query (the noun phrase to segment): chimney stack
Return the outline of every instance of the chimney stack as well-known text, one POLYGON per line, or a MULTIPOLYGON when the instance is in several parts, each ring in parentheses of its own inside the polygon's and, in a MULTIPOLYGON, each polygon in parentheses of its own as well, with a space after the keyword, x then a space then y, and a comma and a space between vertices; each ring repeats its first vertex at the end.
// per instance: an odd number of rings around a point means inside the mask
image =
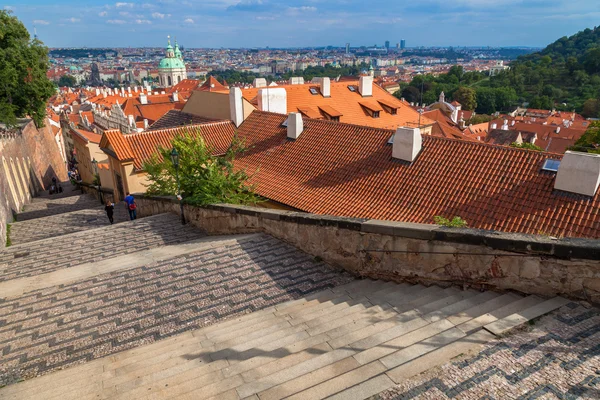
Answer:
POLYGON ((148 119, 145 119, 143 120, 144 124, 144 130, 147 130, 149 126, 148 119))
POLYGON ((295 85, 304 84, 304 78, 302 77, 291 77, 289 81, 290 86, 291 85, 295 85))
POLYGON ((148 104, 148 102, 147 95, 145 93, 141 93, 139 97, 139 100, 141 104, 148 104))
POLYGON ((296 140, 300 135, 303 131, 303 123, 302 114, 293 112, 289 114, 287 121, 287 137, 290 139, 296 140))
POLYGON ((359 92, 362 96, 363 97, 368 97, 372 96, 373 86, 373 77, 369 76, 361 76, 359 80, 359 92))
POLYGON ((95 91, 96 96, 99 96, 100 94, 100 89, 98 88, 96 88, 95 91))
POLYGON ((492 131, 493 130, 497 129, 497 125, 496 123, 492 123, 490 127, 492 131))
POLYGON ((138 92, 138 88, 136 85, 134 88, 134 92, 137 93, 138 92))
POLYGON ((132 92, 131 87, 128 87, 127 90, 130 95, 132 92))
POLYGON ((282 114, 287 114, 287 93, 285 88, 263 88, 258 91, 258 109, 263 111, 267 111, 282 114))
POLYGON ((179 101, 178 98, 178 92, 176 91, 172 93, 172 100, 173 102, 177 102, 179 101))
POLYGON ((330 95, 331 89, 330 78, 326 77, 325 77, 321 79, 320 84, 321 92, 322 96, 327 98, 332 96, 330 95))
POLYGON ((230 115, 232 121, 236 127, 240 126, 244 119, 243 106, 243 102, 241 89, 237 87, 230 88, 229 97, 230 115))
POLYGON ((131 127, 135 127, 136 126, 135 123, 134 116, 132 115, 128 115, 128 120, 129 124, 131 127))
POLYGON ((594 197, 600 184, 600 154, 584 153, 580 152, 566 151, 559 165, 554 187, 555 189, 594 197))
POLYGON ((414 161, 421 150, 422 146, 422 136, 421 138, 420 128, 399 127, 394 135, 393 142, 392 157, 401 160, 412 162, 414 161))
POLYGON ((267 83, 265 78, 255 78, 253 82, 253 86, 256 88, 258 88, 267 87, 267 83))

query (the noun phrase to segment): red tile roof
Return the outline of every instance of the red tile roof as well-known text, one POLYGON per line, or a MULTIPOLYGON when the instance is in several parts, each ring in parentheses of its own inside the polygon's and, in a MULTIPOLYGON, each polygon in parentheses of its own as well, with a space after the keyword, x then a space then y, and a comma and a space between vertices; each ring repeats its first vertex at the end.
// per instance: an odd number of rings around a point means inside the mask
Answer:
POLYGON ((100 147, 107 150, 109 146, 112 147, 117 158, 122 161, 126 161, 133 160, 135 157, 131 149, 129 143, 125 139, 123 134, 118 130, 107 130, 103 132, 102 138, 100 143, 100 147))
MULTIPOLYGON (((224 154, 231 144, 235 131, 235 127, 231 121, 219 121, 217 122, 205 123, 182 127, 157 130, 128 134, 125 135, 118 131, 105 131, 111 133, 107 137, 107 142, 114 148, 118 159, 123 160, 132 159, 137 170, 142 170, 145 162, 161 147, 170 147, 174 136, 188 134, 202 136, 206 143, 212 150, 213 154, 218 155, 224 154)), ((106 148, 106 143, 103 142, 101 147, 106 148)))
POLYGON ((226 91, 228 87, 226 87, 219 82, 215 77, 211 76, 209 76, 207 80, 199 87, 195 90, 204 91, 226 91))
POLYGON ((392 146, 386 143, 395 131, 311 119, 304 119, 304 131, 296 141, 287 140, 284 115, 254 111, 238 129, 238 134, 249 149, 236 160, 236 166, 252 174, 259 195, 304 211, 322 214, 431 224, 435 215, 448 217, 461 216, 473 228, 536 234, 543 232, 551 235, 600 238, 600 192, 592 198, 553 190, 555 175, 540 170, 547 158, 561 159, 562 155, 484 144, 478 142, 423 136, 423 149, 415 161, 410 164, 392 159, 392 146))
POLYGON ((100 143, 102 136, 102 135, 89 131, 82 129, 76 128, 78 129, 71 130, 77 135, 86 142, 90 142, 98 144, 100 143))
MULTIPOLYGON (((308 108, 315 110, 323 109, 323 107, 331 107, 341 115, 340 122, 356 124, 380 128, 395 129, 400 126, 417 126, 419 119, 419 114, 406 103, 401 101, 379 86, 374 83, 371 97, 362 97, 358 90, 359 81, 355 79, 350 81, 331 81, 330 86, 330 97, 324 97, 320 94, 312 95, 309 89, 317 86, 313 83, 298 85, 290 85, 276 86, 286 90, 287 106, 287 113, 296 112, 308 108), (379 118, 373 118, 363 107, 360 103, 366 102, 375 106, 381 99, 389 106, 394 106, 397 110, 395 115, 385 111, 380 112, 379 118), (349 86, 355 87, 355 92, 349 91, 349 86)), ((261 88, 242 89, 242 95, 251 103, 256 105, 258 92, 261 88)), ((430 125, 434 122, 426 117, 421 117, 421 125, 430 125)))
POLYGON ((424 113, 423 115, 428 118, 437 122, 432 128, 431 134, 435 136, 451 138, 462 139, 468 139, 458 127, 453 123, 451 119, 446 116, 440 109, 436 109, 424 113))

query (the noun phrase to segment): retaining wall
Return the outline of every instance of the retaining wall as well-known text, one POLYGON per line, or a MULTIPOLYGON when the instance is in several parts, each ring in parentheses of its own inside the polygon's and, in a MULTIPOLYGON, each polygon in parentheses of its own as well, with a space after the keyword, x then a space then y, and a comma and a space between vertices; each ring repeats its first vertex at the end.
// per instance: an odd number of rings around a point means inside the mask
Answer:
MULTIPOLYGON (((478 288, 494 288, 548 296, 560 294, 600 303, 600 240, 558 239, 541 236, 515 234, 469 229, 451 228, 429 225, 335 217, 288 211, 221 204, 203 207, 184 206, 186 220, 212 234, 230 234, 262 231, 287 242, 318 258, 360 276, 397 281, 456 284, 478 288)), ((146 216, 167 212, 180 213, 179 204, 175 198, 136 195, 139 215, 146 216)))

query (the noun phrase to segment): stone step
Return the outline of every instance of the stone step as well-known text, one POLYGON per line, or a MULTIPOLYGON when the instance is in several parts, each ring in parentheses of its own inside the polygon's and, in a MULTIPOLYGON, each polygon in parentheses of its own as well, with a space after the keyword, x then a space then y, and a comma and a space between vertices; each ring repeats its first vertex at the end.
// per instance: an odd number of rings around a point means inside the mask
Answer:
POLYGON ((95 199, 93 200, 87 200, 67 205, 62 205, 54 207, 31 210, 26 210, 16 215, 16 222, 20 222, 34 219, 47 217, 62 214, 69 213, 75 211, 97 208, 102 205, 95 199))
POLYGON ((182 226, 179 219, 174 214, 162 214, 107 226, 85 231, 72 233, 60 236, 12 246, 0 250, 0 282, 37 276, 59 270, 97 261, 107 260, 122 255, 131 254, 159 246, 183 243, 205 237, 205 233, 191 225, 182 226))
POLYGON ((501 335, 512 329, 533 319, 539 317, 563 306, 571 302, 567 299, 558 296, 542 302, 531 307, 508 316, 491 323, 484 326, 485 329, 497 336, 501 335))
POLYGON ((31 203, 24 205, 23 210, 26 212, 30 211, 34 211, 52 208, 56 208, 70 205, 74 205, 81 202, 86 202, 95 201, 99 203, 99 200, 95 199, 92 195, 88 194, 77 194, 71 196, 59 198, 33 198, 31 203))

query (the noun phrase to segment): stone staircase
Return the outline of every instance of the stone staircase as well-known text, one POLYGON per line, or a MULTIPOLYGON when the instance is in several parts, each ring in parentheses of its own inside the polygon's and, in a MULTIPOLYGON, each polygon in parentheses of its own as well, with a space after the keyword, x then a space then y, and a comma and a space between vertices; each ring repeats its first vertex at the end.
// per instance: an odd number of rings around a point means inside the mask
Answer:
POLYGON ((268 235, 256 234, 209 237, 191 225, 182 226, 177 215, 166 214, 129 221, 124 207, 118 211, 117 223, 111 226, 96 200, 71 189, 68 196, 36 198, 20 215, 10 234, 15 245, 0 251, 0 399, 283 399, 365 399, 462 354, 472 353, 514 328, 566 304, 568 300, 488 291, 365 280, 358 280, 268 235))

